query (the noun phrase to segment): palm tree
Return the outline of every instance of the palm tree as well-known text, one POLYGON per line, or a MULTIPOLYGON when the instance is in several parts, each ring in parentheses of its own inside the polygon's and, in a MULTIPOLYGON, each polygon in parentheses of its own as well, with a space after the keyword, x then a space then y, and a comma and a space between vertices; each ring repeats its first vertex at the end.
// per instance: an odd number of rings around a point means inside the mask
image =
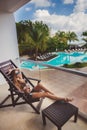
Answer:
POLYGON ((23 21, 20 21, 20 22, 16 23, 16 28, 17 28, 17 38, 18 38, 19 52, 20 54, 23 54, 23 53, 27 52, 28 55, 28 52, 30 52, 31 47, 32 48, 32 44, 31 44, 33 42, 31 41, 31 37, 29 36, 29 32, 28 32, 28 26, 24 24, 24 22, 23 21), (26 51, 27 50, 27 51, 26 51))
POLYGON ((86 43, 86 48, 87 46, 87 31, 86 31, 82 33, 82 37, 83 36, 85 37, 81 39, 84 40, 86 43))
POLYGON ((19 44, 23 44, 25 40, 25 26, 21 23, 23 22, 18 22, 20 23, 16 23, 17 31, 18 42, 19 44))
POLYGON ((75 32, 69 32, 71 31, 67 32, 67 41, 68 39, 70 45, 71 41, 78 41, 78 40, 77 36, 75 32))
POLYGON ((67 41, 66 34, 64 31, 59 31, 54 35, 58 38, 59 42, 64 43, 68 42, 67 41))
POLYGON ((66 32, 62 31, 58 31, 55 35, 56 42, 57 44, 57 48, 61 49, 59 50, 64 50, 65 47, 66 49, 67 45, 67 41, 66 32))
POLYGON ((30 20, 29 23, 27 20, 28 28, 29 26, 28 30, 29 28, 28 32, 29 30, 29 34, 31 38, 33 43, 33 47, 35 48, 35 60, 37 60, 38 51, 41 50, 39 51, 44 51, 46 48, 47 47, 46 42, 49 35, 49 29, 47 25, 45 24, 43 24, 42 20, 41 22, 37 22, 37 21, 34 23, 33 24, 30 20))

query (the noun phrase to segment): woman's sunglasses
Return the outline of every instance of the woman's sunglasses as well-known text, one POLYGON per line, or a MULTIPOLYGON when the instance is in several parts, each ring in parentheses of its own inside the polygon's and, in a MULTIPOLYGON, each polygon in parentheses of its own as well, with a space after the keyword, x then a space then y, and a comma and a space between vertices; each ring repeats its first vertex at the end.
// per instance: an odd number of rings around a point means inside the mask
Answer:
POLYGON ((15 71, 16 76, 17 75, 21 73, 20 71, 15 71))

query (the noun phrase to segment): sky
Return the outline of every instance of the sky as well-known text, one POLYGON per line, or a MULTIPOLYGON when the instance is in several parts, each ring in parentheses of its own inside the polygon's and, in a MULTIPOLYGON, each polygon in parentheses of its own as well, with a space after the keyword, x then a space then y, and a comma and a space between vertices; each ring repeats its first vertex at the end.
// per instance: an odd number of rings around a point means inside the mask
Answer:
POLYGON ((37 21, 42 21, 48 25, 51 31, 51 33, 52 35, 56 33, 58 31, 73 31, 80 37, 82 33, 82 32, 87 31, 87 0, 31 0, 31 1, 18 10, 14 13, 16 23, 22 20, 31 20, 32 22, 37 21))

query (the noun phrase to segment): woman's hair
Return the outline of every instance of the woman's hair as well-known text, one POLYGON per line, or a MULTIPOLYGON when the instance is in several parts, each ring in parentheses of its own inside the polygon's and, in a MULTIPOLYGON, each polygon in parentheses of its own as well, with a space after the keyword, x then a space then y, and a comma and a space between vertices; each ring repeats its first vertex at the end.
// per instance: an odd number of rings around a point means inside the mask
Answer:
POLYGON ((15 69, 13 69, 10 74, 11 74, 11 75, 14 79, 15 73, 15 69))
POLYGON ((11 75, 14 79, 14 76, 16 76, 20 74, 22 72, 20 70, 16 68, 17 69, 13 69, 10 74, 11 74, 11 75))

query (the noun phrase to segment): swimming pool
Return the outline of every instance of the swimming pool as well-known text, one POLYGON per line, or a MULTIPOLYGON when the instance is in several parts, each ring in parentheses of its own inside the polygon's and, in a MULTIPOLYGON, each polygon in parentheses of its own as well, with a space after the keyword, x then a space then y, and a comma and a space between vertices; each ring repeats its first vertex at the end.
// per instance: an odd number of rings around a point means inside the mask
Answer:
MULTIPOLYGON (((54 58, 48 61, 41 62, 46 64, 49 65, 54 66, 58 67, 56 66, 61 66, 65 64, 71 64, 77 62, 87 62, 87 51, 86 53, 82 52, 73 52, 69 53, 63 52, 58 52, 57 55, 59 55, 54 58)), ((47 68, 41 65, 38 65, 32 62, 28 61, 23 61, 21 64, 21 68, 26 68, 31 70, 34 69, 41 68, 39 69, 47 68)))

